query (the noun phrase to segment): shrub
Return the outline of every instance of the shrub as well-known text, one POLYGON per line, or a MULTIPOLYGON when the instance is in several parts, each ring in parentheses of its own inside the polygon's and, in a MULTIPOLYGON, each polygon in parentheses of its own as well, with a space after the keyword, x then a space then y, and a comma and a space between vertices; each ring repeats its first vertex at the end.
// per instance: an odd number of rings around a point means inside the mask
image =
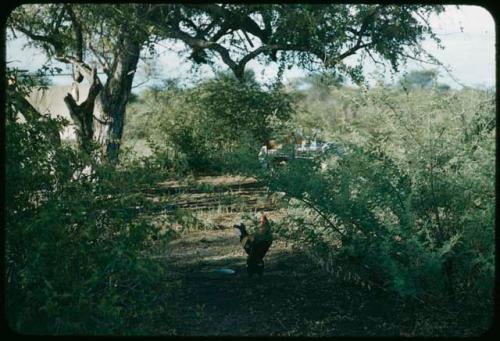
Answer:
MULTIPOLYGON (((491 93, 469 90, 443 95, 437 91, 421 90, 403 100, 404 94, 378 88, 356 95, 361 104, 357 117, 356 131, 337 130, 337 138, 342 141, 347 152, 342 158, 327 156, 322 160, 295 160, 265 176, 271 190, 285 192, 289 198, 297 199, 318 216, 318 220, 303 224, 304 232, 292 234, 319 250, 323 249, 336 255, 338 264, 348 264, 375 283, 395 291, 405 298, 417 298, 429 302, 443 299, 447 302, 472 305, 474 309, 486 310, 480 323, 487 327, 491 316, 494 270, 494 130, 494 101, 491 93), (319 165, 327 165, 326 170, 319 165)), ((300 229, 300 212, 294 225, 300 229)))
POLYGON ((10 119, 6 121, 6 217, 5 261, 6 269, 6 316, 12 329, 24 334, 138 334, 169 327, 165 317, 172 311, 165 305, 169 289, 165 284, 165 270, 161 263, 148 257, 148 248, 164 240, 164 233, 148 223, 139 213, 147 208, 149 202, 138 192, 156 179, 156 173, 146 166, 132 165, 115 169, 95 164, 94 160, 65 145, 54 143, 52 132, 61 127, 61 123, 45 117, 18 119, 21 108, 17 103, 23 103, 21 93, 13 91, 14 97, 8 97, 7 107, 10 119), (90 166, 90 172, 83 171, 86 166, 90 166))
MULTIPOLYGON (((140 126, 138 131, 148 130, 153 149, 163 155, 167 155, 178 165, 182 159, 188 170, 199 172, 219 172, 239 166, 227 163, 235 161, 234 156, 243 149, 256 155, 261 145, 284 127, 292 111, 291 98, 280 89, 264 89, 251 77, 242 82, 229 75, 221 74, 217 78, 203 82, 190 89, 182 89, 170 87, 162 91, 150 91, 143 94, 144 107, 149 108, 146 115, 135 109, 131 112, 135 118, 131 121, 140 126), (158 122, 152 126, 151 122, 158 122)), ((136 129, 130 125, 129 130, 136 129)))

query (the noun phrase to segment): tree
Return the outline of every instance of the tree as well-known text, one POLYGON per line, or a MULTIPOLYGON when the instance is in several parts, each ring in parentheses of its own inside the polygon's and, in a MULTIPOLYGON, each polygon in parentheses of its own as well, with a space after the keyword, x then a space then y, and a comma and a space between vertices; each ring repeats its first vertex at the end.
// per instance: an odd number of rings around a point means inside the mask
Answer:
POLYGON ((405 75, 400 79, 399 84, 405 91, 411 89, 426 89, 433 88, 440 91, 448 91, 451 87, 445 83, 441 83, 437 81, 439 74, 438 70, 434 69, 429 69, 427 70, 416 70, 412 71, 405 75))
POLYGON ((323 72, 319 73, 314 73, 307 76, 294 81, 292 86, 296 90, 305 89, 309 89, 309 92, 314 94, 316 99, 317 98, 323 101, 328 97, 332 88, 339 88, 345 83, 345 78, 341 75, 330 72, 323 72))
POLYGON ((114 162, 117 158, 123 127, 125 106, 130 95, 133 78, 143 45, 148 42, 149 36, 142 24, 143 17, 151 7, 140 5, 109 5, 45 4, 43 5, 24 5, 17 8, 10 15, 8 25, 13 29, 24 34, 30 39, 30 43, 43 49, 50 58, 72 65, 74 69, 74 88, 85 78, 90 84, 89 94, 82 103, 78 103, 79 96, 75 93, 66 95, 64 99, 77 129, 78 141, 81 149, 89 151, 92 140, 97 140, 104 146, 109 159, 114 162), (103 84, 97 74, 98 68, 106 74, 106 80, 103 84), (97 98, 99 108, 95 109, 97 98))
POLYGON ((428 35, 439 44, 439 40, 433 33, 428 21, 429 14, 443 12, 443 6, 396 5, 391 6, 379 5, 259 5, 206 4, 202 5, 178 6, 176 18, 167 25, 170 37, 181 40, 192 48, 191 58, 198 63, 211 63, 215 54, 232 70, 237 78, 242 79, 247 62, 255 58, 259 58, 264 61, 276 61, 289 66, 295 64, 313 70, 324 68, 340 71, 355 79, 360 79, 363 63, 361 59, 356 66, 348 66, 342 61, 346 58, 360 52, 377 62, 384 59, 389 61, 394 69, 409 58, 414 59, 427 54, 420 46, 420 42, 428 35))
POLYGON ((225 72, 218 74, 216 78, 204 81, 192 88, 183 89, 175 86, 169 86, 162 90, 148 90, 143 92, 139 99, 141 105, 128 107, 128 125, 125 129, 124 142, 140 139, 147 139, 150 145, 155 151, 157 157, 162 158, 169 164, 182 164, 192 171, 215 171, 226 170, 230 167, 235 167, 233 156, 245 151, 255 159, 260 147, 270 139, 280 135, 293 112, 292 97, 280 87, 263 87, 253 77, 253 73, 250 69, 245 75, 245 82, 240 82, 233 74, 225 72), (153 120, 156 125, 150 125, 153 120))
POLYGON ((152 50, 157 41, 173 39, 185 42, 190 59, 198 63, 212 63, 218 58, 227 65, 238 79, 243 80, 246 66, 253 58, 266 62, 275 61, 280 63, 280 69, 296 64, 309 69, 323 68, 341 71, 357 81, 361 78, 362 60, 355 66, 347 66, 342 60, 359 52, 375 60, 389 60, 394 69, 408 58, 416 58, 425 53, 420 46, 422 39, 428 35, 438 42, 427 20, 429 14, 443 11, 443 6, 396 5, 289 5, 191 4, 138 4, 116 5, 49 4, 45 5, 24 5, 13 10, 8 22, 9 27, 28 36, 32 43, 44 49, 49 57, 74 66, 76 84, 84 78, 92 85, 89 97, 79 105, 73 96, 66 96, 66 102, 79 131, 80 141, 83 148, 92 136, 105 146, 108 157, 112 162, 117 159, 125 119, 124 115, 138 61, 145 46, 152 50), (97 63, 107 77, 103 85, 97 75, 97 63), (97 99, 100 104, 99 115, 92 116, 97 99))
POLYGON ((419 89, 434 87, 437 83, 438 71, 433 69, 430 70, 412 71, 405 75, 400 81, 401 86, 408 89, 421 88, 419 89))

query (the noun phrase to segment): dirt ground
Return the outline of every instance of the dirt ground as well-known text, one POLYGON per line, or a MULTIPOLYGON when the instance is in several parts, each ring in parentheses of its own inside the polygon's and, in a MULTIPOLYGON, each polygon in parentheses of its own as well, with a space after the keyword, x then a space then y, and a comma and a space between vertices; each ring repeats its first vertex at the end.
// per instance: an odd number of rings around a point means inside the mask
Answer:
POLYGON ((397 295, 378 288, 368 289, 328 274, 312 261, 301 245, 293 245, 277 237, 265 257, 265 269, 263 277, 249 277, 246 271, 246 255, 232 226, 240 221, 244 215, 265 212, 272 223, 282 219, 284 212, 261 184, 257 183, 255 179, 230 176, 220 176, 162 183, 150 197, 160 209, 155 214, 160 221, 168 215, 180 216, 182 221, 173 226, 179 229, 176 236, 164 251, 152 256, 163 259, 168 273, 168 279, 174 288, 169 304, 175 314, 172 323, 174 327, 173 335, 184 336, 417 336, 453 336, 476 335, 482 331, 465 326, 463 322, 471 314, 458 309, 453 313, 444 314, 439 304, 431 307, 404 304, 397 295))
POLYGON ((262 277, 249 277, 246 271, 246 255, 232 226, 239 221, 243 213, 261 211, 262 207, 271 220, 279 219, 280 211, 272 209, 272 203, 266 202, 265 192, 251 178, 202 178, 189 187, 175 182, 163 183, 163 190, 176 190, 178 202, 186 202, 183 208, 191 208, 199 218, 209 221, 216 229, 183 231, 169 246, 164 257, 170 280, 179 284, 171 303, 176 308, 175 334, 191 336, 341 336, 398 335, 405 332, 404 323, 398 320, 399 310, 397 302, 390 299, 384 294, 375 290, 369 291, 338 281, 325 273, 308 258, 305 253, 281 240, 275 240, 265 258, 265 271, 262 277), (239 205, 228 210, 221 209, 221 205, 213 202, 215 196, 226 203, 221 195, 229 191, 238 198, 242 192, 245 199, 239 205), (199 189, 201 184, 211 184, 209 193, 199 189), (235 273, 222 273, 221 269, 233 269, 235 273))
POLYGON ((323 336, 400 335, 400 321, 390 322, 397 313, 397 305, 373 290, 367 298, 367 292, 335 281, 317 267, 301 252, 293 249, 282 241, 275 241, 265 259, 265 274, 261 277, 249 277, 245 269, 246 256, 232 228, 217 231, 191 232, 171 243, 171 251, 166 262, 172 280, 181 280, 181 287, 174 297, 177 311, 176 334, 190 336, 216 336, 220 335, 245 336, 323 336), (234 269, 234 274, 216 272, 222 268, 234 269))

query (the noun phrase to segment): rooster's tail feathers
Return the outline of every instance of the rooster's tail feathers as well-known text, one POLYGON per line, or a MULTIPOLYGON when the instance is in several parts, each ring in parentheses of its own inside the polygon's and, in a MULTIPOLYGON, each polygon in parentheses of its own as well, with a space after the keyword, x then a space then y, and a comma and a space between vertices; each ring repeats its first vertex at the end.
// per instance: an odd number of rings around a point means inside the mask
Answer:
POLYGON ((233 226, 237 235, 241 238, 242 237, 246 235, 247 235, 247 233, 245 225, 242 223, 241 223, 233 226))

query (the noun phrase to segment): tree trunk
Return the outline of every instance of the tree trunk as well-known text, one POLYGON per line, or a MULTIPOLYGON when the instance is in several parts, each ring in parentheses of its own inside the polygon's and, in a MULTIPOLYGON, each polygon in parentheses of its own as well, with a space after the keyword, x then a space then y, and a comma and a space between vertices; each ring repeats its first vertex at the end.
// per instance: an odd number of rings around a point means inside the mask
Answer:
POLYGON ((111 73, 107 81, 101 94, 102 110, 106 120, 107 127, 102 127, 100 132, 103 136, 103 147, 105 144, 107 158, 110 163, 116 163, 118 159, 118 155, 121 143, 125 118, 125 113, 126 105, 130 95, 134 76, 139 59, 142 44, 139 41, 123 36, 123 43, 118 48, 119 50, 113 63, 111 73))
POLYGON ((95 69, 69 58, 60 57, 64 62, 69 62, 82 68, 91 85, 87 99, 79 105, 76 98, 68 93, 64 99, 76 127, 77 140, 80 150, 90 151, 92 142, 98 142, 110 163, 116 163, 118 156, 124 124, 126 106, 131 90, 135 72, 139 59, 142 43, 124 33, 117 47, 117 52, 110 70, 106 84, 102 86, 95 69))
POLYGON ((80 149, 86 152, 90 152, 94 134, 93 119, 94 108, 96 99, 102 89, 102 85, 97 76, 97 72, 95 68, 93 68, 90 75, 91 79, 91 84, 88 95, 86 100, 80 104, 77 103, 78 98, 74 98, 72 94, 68 93, 64 98, 64 102, 65 102, 76 127, 77 142, 80 149))

